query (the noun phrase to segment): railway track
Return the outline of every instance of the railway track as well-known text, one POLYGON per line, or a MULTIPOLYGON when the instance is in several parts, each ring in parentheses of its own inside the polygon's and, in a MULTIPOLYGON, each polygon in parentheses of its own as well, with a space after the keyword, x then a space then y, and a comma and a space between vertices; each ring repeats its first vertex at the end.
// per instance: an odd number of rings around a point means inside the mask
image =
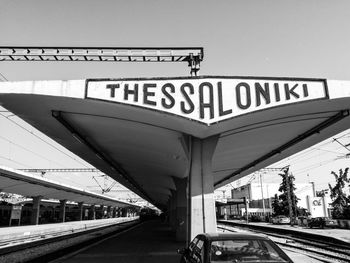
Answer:
MULTIPOLYGON (((321 262, 329 263, 338 262, 350 262, 350 248, 346 246, 342 245, 335 244, 320 240, 307 240, 303 238, 290 236, 282 235, 275 233, 267 232, 259 230, 255 230, 250 229, 249 231, 257 233, 266 235, 283 249, 302 254, 315 259, 321 262)), ((237 229, 247 229, 245 228, 240 228, 236 226, 231 226, 220 223, 222 225, 218 225, 218 229, 221 229, 226 231, 237 232, 237 229)))

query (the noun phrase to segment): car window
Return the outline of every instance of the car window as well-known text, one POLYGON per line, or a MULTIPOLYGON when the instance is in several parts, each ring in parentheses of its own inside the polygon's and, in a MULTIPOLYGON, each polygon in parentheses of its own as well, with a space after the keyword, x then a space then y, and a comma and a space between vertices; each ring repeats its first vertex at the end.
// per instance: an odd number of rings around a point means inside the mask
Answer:
POLYGON ((278 251, 275 250, 272 246, 270 242, 266 242, 262 243, 263 244, 261 245, 265 248, 269 255, 269 258, 272 260, 277 260, 275 261, 282 260, 283 263, 283 258, 281 258, 278 252, 278 251))
POLYGON ((200 250, 202 249, 204 242, 203 240, 198 240, 198 243, 196 245, 197 249, 200 250))
POLYGON ((210 262, 224 263, 227 262, 264 262, 268 261, 273 262, 287 262, 282 254, 276 249, 272 246, 268 240, 249 240, 242 239, 238 240, 232 240, 212 241, 210 249, 210 262))
POLYGON ((204 243, 204 241, 200 239, 199 239, 195 246, 194 246, 191 257, 193 261, 194 262, 198 263, 203 261, 204 251, 203 247, 204 243))
POLYGON ((189 247, 188 247, 190 252, 192 252, 194 247, 195 247, 198 241, 198 239, 196 236, 189 245, 189 247))

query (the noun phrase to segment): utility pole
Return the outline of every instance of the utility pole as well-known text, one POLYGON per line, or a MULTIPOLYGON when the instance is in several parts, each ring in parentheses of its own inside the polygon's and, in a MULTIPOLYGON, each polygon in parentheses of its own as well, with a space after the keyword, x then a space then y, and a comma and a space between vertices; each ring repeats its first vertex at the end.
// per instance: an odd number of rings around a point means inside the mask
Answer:
MULTIPOLYGON (((292 203, 294 210, 294 215, 296 219, 298 216, 298 212, 296 204, 296 196, 294 195, 293 194, 292 203)), ((292 178, 294 178, 293 175, 292 178)), ((293 183, 292 184, 293 186, 293 183)))
POLYGON ((292 205, 291 192, 289 180, 289 169, 288 167, 285 174, 285 178, 287 187, 287 198, 289 210, 290 224, 292 227, 294 223, 293 220, 293 216, 292 205))
POLYGON ((263 191, 262 175, 262 173, 260 173, 260 184, 261 188, 262 202, 263 208, 264 222, 266 217, 265 203, 263 191))

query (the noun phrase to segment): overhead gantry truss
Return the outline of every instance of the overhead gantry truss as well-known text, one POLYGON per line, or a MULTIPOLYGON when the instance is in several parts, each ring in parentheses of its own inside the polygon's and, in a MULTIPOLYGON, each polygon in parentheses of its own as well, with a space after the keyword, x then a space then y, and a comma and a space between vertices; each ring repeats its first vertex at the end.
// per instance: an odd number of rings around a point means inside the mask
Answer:
POLYGON ((49 169, 45 168, 41 169, 39 168, 35 168, 37 169, 17 169, 24 172, 40 173, 53 172, 100 172, 98 169, 94 168, 65 168, 49 169))
POLYGON ((0 46, 0 61, 49 61, 72 62, 80 61, 91 62, 187 62, 189 67, 191 68, 191 75, 196 75, 199 70, 201 61, 203 60, 204 54, 203 48, 191 47, 149 48, 139 47, 141 48, 113 47, 44 47, 16 46, 12 47, 8 46, 0 46))

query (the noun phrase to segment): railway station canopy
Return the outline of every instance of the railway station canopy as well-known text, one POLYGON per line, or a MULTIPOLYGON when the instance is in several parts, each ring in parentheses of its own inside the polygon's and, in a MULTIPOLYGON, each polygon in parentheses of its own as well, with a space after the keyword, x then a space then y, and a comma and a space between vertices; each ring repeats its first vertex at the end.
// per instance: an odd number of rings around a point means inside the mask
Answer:
POLYGON ((167 206, 168 201, 177 189, 177 181, 188 177, 194 167, 191 151, 193 137, 202 140, 214 137, 216 141, 211 158, 211 174, 214 187, 217 188, 307 148, 342 131, 350 128, 349 110, 350 106, 350 82, 315 79, 238 77, 203 77, 190 78, 126 79, 92 79, 84 80, 5 82, 0 83, 0 104, 74 153, 150 202, 161 208, 167 206))
POLYGON ((66 200, 79 203, 80 202, 87 204, 94 204, 106 206, 121 207, 119 208, 128 207, 138 207, 136 205, 120 201, 114 198, 81 189, 63 184, 44 178, 9 168, 0 166, 0 191, 17 194, 28 197, 40 196, 47 199, 66 200))

